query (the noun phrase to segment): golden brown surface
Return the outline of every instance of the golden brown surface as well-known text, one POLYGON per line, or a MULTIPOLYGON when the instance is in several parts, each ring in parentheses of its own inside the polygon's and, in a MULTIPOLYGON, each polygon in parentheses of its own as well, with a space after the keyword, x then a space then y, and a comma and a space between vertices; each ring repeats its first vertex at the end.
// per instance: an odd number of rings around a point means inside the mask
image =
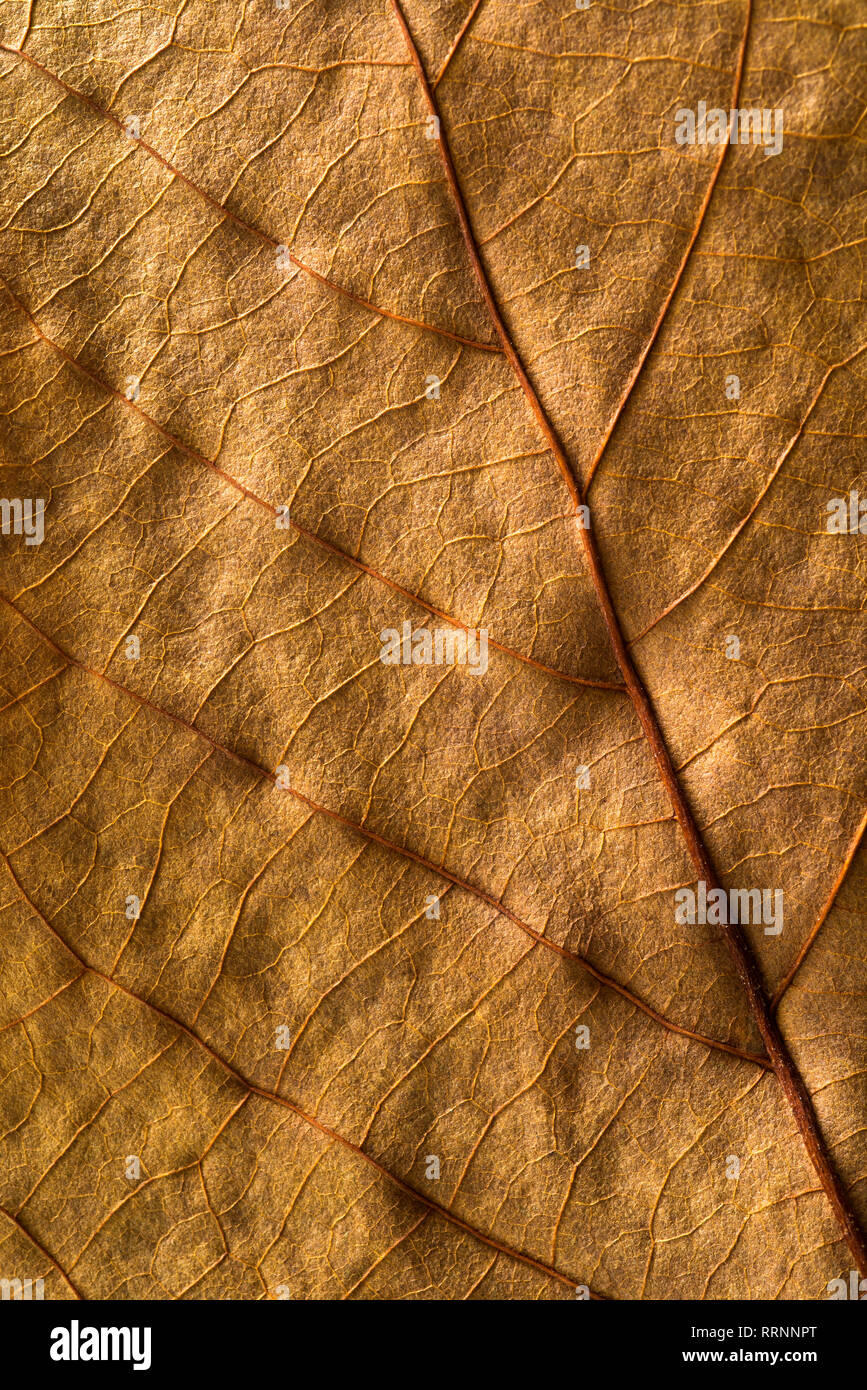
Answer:
POLYGON ((720 930, 675 924, 674 893, 699 877, 647 731, 627 693, 549 425, 586 501, 611 601, 702 842, 724 886, 783 889, 784 931, 744 928, 791 1056, 811 1096, 827 1162, 861 1226, 867 1217, 865 947, 865 536, 826 531, 827 501, 867 487, 863 289, 865 29, 859 0, 739 0, 681 4, 407 0, 401 9, 430 83, 475 241, 466 237, 399 10, 387 0, 120 4, 113 0, 4 0, 0 57, 0 422, 4 498, 46 498, 44 542, 0 537, 0 1209, 0 1276, 44 1277, 49 1298, 575 1298, 576 1285, 611 1299, 819 1299, 856 1258, 810 1157, 720 930), (784 149, 676 145, 674 111, 699 103, 785 110, 784 149), (486 627, 489 668, 382 665, 379 632, 411 625, 486 627))

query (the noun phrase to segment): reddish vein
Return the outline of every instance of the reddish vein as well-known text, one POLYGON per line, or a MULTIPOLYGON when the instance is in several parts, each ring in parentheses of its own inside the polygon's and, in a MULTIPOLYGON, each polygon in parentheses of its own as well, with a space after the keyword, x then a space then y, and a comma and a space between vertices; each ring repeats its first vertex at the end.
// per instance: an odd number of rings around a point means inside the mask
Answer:
POLYGON ((432 85, 434 90, 444 76, 447 69, 474 20, 483 0, 475 0, 458 32, 432 85))
POLYGON ((866 350, 862 345, 839 362, 831 365, 824 373, 802 419, 780 454, 753 503, 704 570, 693 583, 666 606, 637 634, 628 641, 630 646, 637 644, 654 628, 700 589, 715 571, 760 507, 790 454, 802 437, 809 421, 821 398, 828 380, 837 371, 847 366, 866 350))
MULTIPOLYGON (((585 958, 539 933, 493 896, 439 864, 328 807, 321 805, 293 787, 280 788, 315 813, 326 817, 368 840, 416 864, 470 894, 510 921, 538 944, 573 962, 603 986, 619 994, 635 1007, 668 1030, 708 1046, 728 1053, 766 1069, 771 1068, 767 1059, 731 1044, 704 1036, 672 1022, 617 981, 594 966, 585 958)), ((276 782, 276 774, 254 760, 224 745, 189 721, 70 655, 7 597, 0 593, 0 600, 68 665, 108 684, 114 689, 207 742, 210 747, 271 782, 276 782)))
MULTIPOLYGON (((721 928, 737 974, 746 993, 749 1006, 810 1157, 859 1270, 867 1278, 867 1244, 845 1187, 834 1167, 807 1090, 777 1026, 766 995, 755 956, 739 925, 729 924, 721 928)), ((604 570, 592 530, 579 524, 578 528, 596 595, 617 661, 698 874, 713 889, 721 884, 678 780, 654 710, 631 659, 608 588, 604 570)), ((529 379, 496 303, 480 256, 436 102, 399 1, 390 0, 402 30, 430 112, 439 119, 439 149, 467 249, 499 338, 567 485, 576 512, 583 503, 581 492, 566 454, 529 379)), ((745 29, 737 71, 742 71, 747 34, 745 29)))
POLYGON ((0 1206, 0 1216, 4 1217, 19 1230, 26 1239, 55 1270, 67 1285, 77 1300, 83 1300, 83 1296, 78 1290, 68 1275, 57 1261, 36 1239, 21 1221, 4 1208, 0 1206))
MULTIPOLYGON (((120 401, 156 430, 173 446, 198 463, 208 468, 248 499, 276 518, 281 510, 248 488, 216 463, 175 435, 123 393, 105 381, 46 334, 32 313, 0 276, 0 285, 19 310, 28 320, 42 341, 55 351, 74 369, 107 394, 120 401)), ((438 618, 467 633, 474 631, 470 626, 441 610, 335 544, 291 519, 290 514, 288 527, 329 552, 438 618)), ((610 682, 570 674, 549 666, 489 637, 489 645, 506 655, 558 679, 577 685, 626 693, 626 688, 621 682, 610 682)))
MULTIPOLYGON (((585 484, 585 491, 589 489, 593 477, 625 408, 634 386, 656 341, 676 292, 682 281, 686 267, 701 230, 729 146, 727 140, 721 146, 718 158, 701 203, 695 225, 668 293, 662 305, 650 335, 628 378, 624 392, 608 424, 596 454, 590 465, 585 484)), ((746 0, 746 20, 737 59, 730 107, 736 108, 738 103, 751 20, 752 0, 746 0)))
MULTIPOLYGON (((5 855, 0 853, 5 865, 23 900, 40 919, 58 942, 85 970, 152 1012, 187 1037, 210 1057, 248 1093, 284 1107, 332 1141, 337 1143, 361 1159, 401 1192, 489 1247, 556 1280, 574 1290, 580 1283, 555 1267, 532 1257, 484 1233, 402 1179, 363 1149, 285 1097, 249 1081, 196 1032, 173 1015, 85 961, 61 935, 23 888, 5 855)), ((62 1274, 60 1267, 41 1246, 37 1246, 62 1274)), ((590 1292, 590 1299, 602 1299, 601 1295, 590 1292)), ((36 1241, 21 1226, 22 1230, 36 1246, 36 1241)), ((81 1297, 64 1274, 76 1297, 81 1297)))
MULTIPOLYGON (((23 50, 0 43, 0 50, 24 60, 90 109, 101 118, 109 121, 124 134, 125 138, 152 156, 175 177, 203 199, 223 217, 248 234, 275 249, 281 244, 269 235, 230 210, 174 165, 143 139, 131 136, 121 120, 23 50)), ((445 337, 468 347, 491 353, 500 353, 497 344, 486 344, 435 325, 406 316, 374 304, 316 271, 287 250, 286 255, 291 264, 333 291, 372 313, 418 329, 445 337)))
POLYGON ((832 908, 861 843, 867 826, 867 811, 865 811, 847 851, 846 855, 832 887, 815 923, 783 980, 778 987, 771 1002, 771 1008, 776 1009, 811 948, 832 908))

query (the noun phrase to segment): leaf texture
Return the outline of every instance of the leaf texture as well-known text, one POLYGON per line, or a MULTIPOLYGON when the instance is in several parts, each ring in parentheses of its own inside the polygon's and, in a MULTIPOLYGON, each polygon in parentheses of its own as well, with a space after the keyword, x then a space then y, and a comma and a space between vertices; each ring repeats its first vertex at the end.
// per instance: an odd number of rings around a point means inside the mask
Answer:
POLYGON ((867 488, 864 466, 864 31, 855 4, 766 0, 599 5, 343 0, 130 6, 7 0, 3 11, 0 227, 0 423, 4 497, 45 499, 45 538, 0 537, 0 910, 0 1276, 44 1278, 47 1298, 119 1299, 812 1299, 865 1262, 866 1166, 865 536, 828 530, 827 502, 867 488), (674 895, 698 883, 784 893, 783 930, 680 924, 674 895), (783 146, 676 144, 675 111, 707 107, 784 110, 783 146), (382 632, 488 632, 488 664, 382 664, 382 632))

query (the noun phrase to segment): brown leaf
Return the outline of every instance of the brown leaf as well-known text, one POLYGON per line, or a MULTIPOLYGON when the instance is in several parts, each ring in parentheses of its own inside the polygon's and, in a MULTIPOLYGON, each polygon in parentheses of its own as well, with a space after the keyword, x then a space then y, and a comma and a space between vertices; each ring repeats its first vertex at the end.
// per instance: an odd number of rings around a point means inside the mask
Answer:
POLYGON ((0 378, 3 428, 2 648, 0 1277, 44 1279, 48 1298, 827 1298, 830 1280, 866 1269, 865 1178, 864 537, 830 529, 828 504, 864 491, 863 92, 856 23, 777 0, 639 6, 342 0, 146 9, 6 0, 3 31, 0 378), (783 110, 783 145, 677 143, 678 111, 783 110), (701 880, 707 892, 765 890, 777 916, 689 926, 676 907, 701 880), (383 662, 388 640, 425 629, 468 660, 383 662))

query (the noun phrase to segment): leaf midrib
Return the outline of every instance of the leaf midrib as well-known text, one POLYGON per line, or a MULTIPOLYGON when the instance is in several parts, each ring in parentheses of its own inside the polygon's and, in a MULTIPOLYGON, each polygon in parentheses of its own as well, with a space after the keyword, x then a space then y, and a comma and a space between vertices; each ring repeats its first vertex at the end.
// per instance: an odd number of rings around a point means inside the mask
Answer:
MULTIPOLYGON (((442 864, 436 864, 412 849, 382 835, 374 829, 312 799, 294 787, 280 789, 306 806, 315 814, 323 815, 373 843, 416 864, 420 867, 468 893, 508 919, 536 943, 577 965, 603 986, 619 994, 633 1006, 667 1030, 711 1048, 726 1052, 765 1070, 771 1069, 767 1058, 689 1029, 669 1019, 613 977, 600 970, 588 958, 555 942, 526 923, 511 909, 480 887, 452 872, 442 864)), ((202 739, 215 751, 232 759, 260 778, 276 783, 276 773, 253 759, 229 747, 181 716, 71 655, 4 594, 0 593, 0 601, 62 659, 65 664, 105 683, 137 703, 202 739)), ((23 847, 18 846, 9 853, 15 853, 23 847)))
MULTIPOLYGON (((719 886, 719 877, 675 771, 657 715, 632 660, 611 597, 592 527, 580 524, 580 508, 585 504, 571 463, 532 384, 502 316, 478 248, 439 109, 399 0, 390 1, 418 75, 424 102, 438 121, 440 154, 469 257, 503 349, 514 370, 569 491, 587 564, 615 657, 698 874, 711 889, 719 886)), ((753 1016, 809 1156, 858 1269, 867 1277, 867 1240, 823 1135, 809 1093, 783 1038, 767 998, 755 955, 739 924, 726 923, 721 930, 753 1016)), ((657 321, 653 335, 637 365, 596 461, 601 457, 671 305, 699 231, 727 148, 724 144, 699 214, 698 224, 657 321)), ((747 0, 747 15, 737 65, 734 91, 736 104, 749 38, 752 0, 747 0)))
MULTIPOLYGON (((582 535, 600 605, 612 639, 612 646, 625 679, 625 684, 635 705, 642 727, 647 738, 679 821, 694 861, 701 872, 704 872, 711 883, 716 881, 716 876, 706 848, 682 792, 674 770, 671 766, 655 712, 631 663, 631 660, 620 632, 619 622, 608 594, 605 579, 600 560, 595 552, 595 542, 591 535, 582 535)), ((415 320, 403 318, 386 310, 381 310, 347 291, 341 289, 293 259, 294 264, 323 281, 341 294, 347 294, 349 298, 354 300, 375 313, 381 313, 383 316, 398 319, 399 320, 426 331, 443 332, 448 337, 455 339, 467 346, 491 351, 503 350, 513 366, 523 387, 534 413, 560 467, 575 505, 581 505, 581 494, 573 475, 571 466, 544 412, 517 353, 513 347, 510 353, 510 345, 508 335, 499 315, 499 311, 489 286, 487 277, 477 250, 474 265, 481 284, 481 288, 493 317, 493 321, 498 330, 502 327, 501 340, 506 334, 502 349, 498 349, 490 345, 474 342, 473 340, 463 339, 447 330, 438 329, 415 320)), ((724 145, 701 209, 700 217, 677 273, 673 286, 671 288, 660 313, 649 342, 647 344, 628 382, 627 389, 607 429, 603 442, 590 471, 591 480, 594 472, 620 419, 627 400, 647 358, 651 348, 660 330, 683 274, 686 263, 697 238, 727 147, 724 145)), ((839 1220, 841 1215, 838 1203, 834 1200, 834 1191, 829 1191, 828 1181, 830 1179, 832 1188, 837 1181, 821 1134, 817 1125, 812 1138, 819 1142, 818 1158, 816 1152, 811 1148, 810 1135, 805 1133, 804 1123, 802 1122, 803 1116, 799 1118, 797 1108, 793 1106, 798 1123, 805 1138, 807 1146, 826 1192, 839 1220)), ((308 801, 312 809, 332 816, 370 838, 376 838, 387 847, 414 858, 420 863, 436 872, 444 874, 450 881, 461 887, 484 898, 493 906, 502 911, 508 916, 512 915, 493 900, 474 888, 433 865, 430 865, 411 851, 405 851, 401 847, 383 839, 333 812, 331 812, 308 801)), ((208 740, 215 748, 255 769, 263 776, 274 776, 249 760, 218 744, 192 725, 185 725, 185 722, 167 710, 162 709, 125 688, 100 672, 89 672, 92 675, 100 676, 130 696, 151 707, 177 723, 181 724, 208 740)), ((359 568, 365 569, 366 572, 388 584, 412 600, 418 602, 429 611, 449 622, 455 623, 456 626, 465 626, 457 621, 426 604, 425 602, 410 594, 407 591, 373 571, 329 543, 325 542, 337 555, 341 555, 343 558, 349 560, 351 563, 359 565, 359 568)), ((435 102, 433 100, 432 94, 418 56, 407 25, 397 0, 392 0, 393 7, 406 36, 410 51, 422 82, 423 88, 426 89, 432 111, 436 112, 435 102)), ((36 67, 41 69, 108 119, 112 120, 119 127, 121 123, 110 113, 102 111, 84 95, 75 91, 33 59, 19 49, 11 49, 6 45, 0 45, 1 48, 31 62, 36 67)), ((855 1229, 851 1224, 847 1228, 846 1212, 844 1211, 841 1225, 863 1272, 865 1272, 863 1267, 864 1247, 860 1231, 852 1215, 852 1221, 855 1229), (855 1245, 851 1237, 855 1236, 855 1245)), ((780 1038, 785 1063, 781 1063, 779 1054, 776 1053, 776 1045, 772 1047, 772 1055, 775 1056, 775 1067, 786 1090, 786 1076, 781 1074, 780 1067, 784 1073, 788 1071, 789 1082, 798 1082, 806 1094, 806 1089, 803 1085, 797 1072, 780 1038)), ((452 188, 456 196, 458 211, 468 248, 471 249, 471 260, 472 260, 474 244, 471 227, 464 207, 461 190, 455 173, 452 188)), ((760 1005, 765 998, 757 975, 757 968, 755 971, 756 979, 751 983, 755 987, 757 985, 758 995, 755 994, 755 988, 751 995, 750 980, 744 981, 742 969, 739 969, 743 982, 746 982, 748 997, 750 998, 750 1007, 763 1032, 766 1030, 762 1028, 761 1007, 756 1011, 756 997, 760 1005)), ((841 870, 830 899, 807 943, 807 950, 819 929, 852 858, 856 849, 860 839, 860 830, 855 842, 849 854, 846 862, 841 870)), ((753 966, 752 954, 745 942, 739 944, 732 940, 728 933, 725 933, 730 949, 732 948, 736 966, 739 964, 743 967, 745 958, 747 962, 747 975, 750 974, 750 961, 753 966)), ((241 219, 235 217, 202 190, 197 190, 225 215, 273 245, 278 244, 255 229, 241 219)), ((221 474, 222 472, 211 460, 208 460, 203 455, 197 455, 196 451, 185 446, 168 434, 156 421, 150 420, 152 424, 186 452, 221 474)), ((747 20, 738 63, 736 93, 744 63, 750 16, 751 0, 747 0, 747 20)), ((259 498, 225 474, 222 477, 238 488, 253 500, 262 504, 270 510, 276 512, 276 508, 270 507, 270 504, 262 502, 259 498)), ((90 669, 61 651, 54 642, 43 633, 39 634, 56 649, 68 663, 87 671, 90 669)), ((451 1214, 445 1208, 439 1208, 436 1203, 427 1202, 427 1199, 415 1193, 414 1189, 408 1188, 405 1189, 450 1219, 458 1220, 458 1224, 462 1224, 458 1219, 451 1216, 451 1214)), ((113 391, 80 364, 68 357, 68 354, 64 354, 70 362, 85 372, 95 381, 103 387, 117 395, 121 394, 113 391)), ((447 173, 450 163, 450 157, 444 135, 441 137, 441 149, 446 163, 447 173)), ((564 679, 576 679, 541 665, 541 663, 531 662, 531 664, 540 666, 539 668, 564 679)), ((698 1039, 713 1046, 722 1046, 730 1051, 733 1050, 725 1044, 715 1044, 712 1040, 700 1038, 699 1035, 688 1034, 690 1037, 698 1037, 698 1039)), ((309 1121, 332 1136, 345 1143, 338 1134, 333 1133, 313 1119, 309 1121)), ((570 955, 543 937, 536 936, 541 943, 559 950, 561 954, 570 955)), ((539 1263, 506 1248, 503 1253, 510 1253, 528 1263, 539 1263)), ((10 605, 17 615, 37 630, 35 624, 21 612, 10 605)), ((496 1242, 473 1230, 472 1233, 496 1248, 496 1242)), ((760 1065, 767 1067, 769 1064, 765 1059, 752 1057, 750 1054, 746 1054, 749 1059, 758 1062, 760 1065)), ((178 176, 193 187, 190 180, 173 168, 173 166, 166 165, 178 176)), ((290 1109, 295 1109, 297 1114, 304 1114, 291 1104, 291 1102, 284 1101, 282 1098, 272 1097, 280 1100, 280 1103, 287 1105, 290 1109)), ((169 1015, 163 1015, 171 1022, 185 1031, 190 1031, 169 1015)), ((164 164, 167 162, 143 142, 139 142, 164 164)), ((311 538, 322 543, 321 539, 313 534, 303 531, 303 528, 294 527, 311 538)), ((606 981, 611 987, 619 989, 619 992, 627 993, 627 997, 630 997, 627 992, 617 985, 616 982, 606 981)), ((518 925, 533 934, 532 930, 512 916, 512 919, 518 925)), ((502 648, 511 655, 527 661, 519 653, 511 652, 508 648, 502 648)), ((572 957, 580 964, 588 969, 586 962, 581 957, 572 957)), ((805 952, 802 952, 788 979, 804 957, 805 952)), ((358 1151, 364 1159, 376 1163, 360 1150, 358 1151)), ((459 35, 449 56, 450 58, 462 35, 459 35)), ((123 990, 124 987, 116 984, 110 977, 102 977, 110 980, 112 984, 123 990)), ((666 1027, 673 1027, 660 1016, 660 1020, 666 1027)), ((554 1273, 555 1277, 563 1277, 541 1265, 540 1268, 546 1268, 546 1272, 554 1273)), ((638 1007, 645 1007, 636 999, 631 999, 638 1007)), ((596 684, 595 682, 581 681, 579 677, 579 683, 596 684)), ((238 1078, 244 1085, 249 1085, 239 1075, 238 1078)), ((51 344, 62 353, 63 351, 57 344, 51 344)), ((228 1064, 222 1063, 222 1059, 217 1057, 216 1060, 228 1067, 228 1064)), ((608 688, 623 689, 617 686, 609 686, 608 688)), ((73 949, 63 943, 70 952, 73 949)), ((786 1091, 791 1102, 793 1097, 786 1091)), ((474 9, 470 17, 471 20, 476 10, 474 9)), ((678 1028, 675 1031, 687 1031, 678 1028)), ((842 1195, 845 1202, 845 1191, 842 1195)), ((147 1004, 148 1001, 139 1001, 147 1004)), ((40 336, 45 337, 40 331, 40 336)), ((144 416, 144 412, 138 411, 144 416)), ((148 1007, 156 1007, 148 1004, 148 1007)), ((208 1046, 202 1042, 202 1046, 208 1046)), ((809 1098, 807 1097, 807 1103, 809 1104, 809 1098)), ((145 415, 144 418, 151 419, 145 415)), ((863 822, 861 828, 863 832, 863 822)), ((648 1012, 647 1008, 643 1011, 648 1012)), ((399 1179, 396 1180, 400 1184, 399 1179)))

